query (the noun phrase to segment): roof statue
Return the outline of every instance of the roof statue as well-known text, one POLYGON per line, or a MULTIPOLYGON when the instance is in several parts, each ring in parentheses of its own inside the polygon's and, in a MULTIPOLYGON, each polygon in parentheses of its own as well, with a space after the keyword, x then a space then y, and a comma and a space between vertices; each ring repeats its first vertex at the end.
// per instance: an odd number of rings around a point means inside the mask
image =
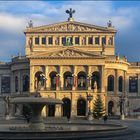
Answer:
POLYGON ((33 23, 31 19, 28 23, 27 29, 28 28, 32 28, 33 27, 33 23))
POLYGON ((70 8, 70 10, 66 10, 66 13, 70 15, 69 16, 68 21, 73 21, 73 17, 72 17, 75 12, 76 11, 71 9, 73 8, 70 8))
POLYGON ((107 26, 109 27, 113 27, 112 24, 111 20, 110 19, 108 23, 107 21, 107 26))

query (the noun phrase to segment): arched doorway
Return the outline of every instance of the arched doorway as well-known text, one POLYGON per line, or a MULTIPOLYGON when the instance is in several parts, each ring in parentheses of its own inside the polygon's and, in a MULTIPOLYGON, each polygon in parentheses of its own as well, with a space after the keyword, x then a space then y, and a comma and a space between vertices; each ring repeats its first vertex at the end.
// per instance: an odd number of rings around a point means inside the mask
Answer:
POLYGON ((78 98, 77 105, 77 116, 85 116, 86 114, 86 103, 85 99, 81 98, 79 100, 78 98))
POLYGON ((71 115, 71 100, 67 98, 65 98, 61 101, 63 101, 63 106, 62 104, 63 112, 63 116, 67 116, 68 114, 71 115))
POLYGON ((113 115, 113 111, 114 103, 113 101, 109 101, 108 104, 108 115, 111 116, 113 115))
POLYGON ((48 105, 48 117, 54 117, 55 115, 55 105, 48 105))
POLYGON ((86 84, 87 82, 86 81, 87 77, 86 79, 87 76, 85 72, 79 72, 78 75, 78 89, 81 90, 87 89, 85 88, 87 87, 86 84))

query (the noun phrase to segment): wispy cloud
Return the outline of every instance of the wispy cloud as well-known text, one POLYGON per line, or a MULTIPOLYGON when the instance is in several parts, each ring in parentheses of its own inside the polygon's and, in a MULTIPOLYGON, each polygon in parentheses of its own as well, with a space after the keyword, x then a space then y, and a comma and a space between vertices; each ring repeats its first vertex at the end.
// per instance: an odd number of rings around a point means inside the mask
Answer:
MULTIPOLYGON (((4 2, 0 1, 0 30, 5 31, 6 43, 0 41, 0 48, 5 45, 4 49, 5 57, 7 57, 13 53, 20 51, 24 52, 24 41, 25 39, 23 35, 23 31, 26 27, 29 20, 32 19, 35 27, 36 26, 47 24, 54 23, 67 20, 68 16, 65 12, 65 10, 71 7, 77 11, 74 15, 74 19, 77 21, 89 23, 97 25, 106 26, 109 19, 111 19, 118 32, 116 40, 116 45, 117 45, 116 49, 120 54, 129 56, 133 55, 136 49, 140 50, 138 45, 139 43, 139 39, 138 37, 140 34, 137 30, 138 30, 138 26, 140 22, 140 7, 135 5, 135 4, 128 7, 122 5, 114 6, 116 2, 110 1, 59 1, 52 1, 54 2, 46 1, 16 1, 10 2, 6 1, 4 2), (11 49, 14 49, 14 51, 8 51, 11 44, 11 49), (133 43, 133 48, 129 45, 133 43), (12 36, 12 42, 10 36, 8 35, 12 36), (126 47, 128 51, 126 53, 126 47), (14 47, 14 42, 15 44, 16 47, 14 47), (17 40, 18 37, 18 42, 17 40)), ((140 60, 139 55, 135 55, 135 60, 140 60)), ((4 33, 0 32, 0 37, 1 39, 4 33)))

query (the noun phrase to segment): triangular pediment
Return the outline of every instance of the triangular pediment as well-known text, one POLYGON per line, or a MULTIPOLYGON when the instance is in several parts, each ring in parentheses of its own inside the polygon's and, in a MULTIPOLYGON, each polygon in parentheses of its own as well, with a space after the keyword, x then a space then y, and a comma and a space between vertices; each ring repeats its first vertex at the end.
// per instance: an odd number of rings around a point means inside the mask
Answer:
POLYGON ((43 52, 36 54, 32 54, 34 55, 29 56, 29 58, 104 58, 104 56, 100 55, 87 52, 81 51, 83 50, 79 50, 72 48, 64 48, 58 51, 48 52, 43 52))
POLYGON ((79 22, 71 21, 66 21, 68 22, 63 22, 54 24, 48 25, 37 27, 28 28, 24 31, 27 32, 115 32, 117 31, 113 28, 104 27, 98 26, 93 25, 79 22))

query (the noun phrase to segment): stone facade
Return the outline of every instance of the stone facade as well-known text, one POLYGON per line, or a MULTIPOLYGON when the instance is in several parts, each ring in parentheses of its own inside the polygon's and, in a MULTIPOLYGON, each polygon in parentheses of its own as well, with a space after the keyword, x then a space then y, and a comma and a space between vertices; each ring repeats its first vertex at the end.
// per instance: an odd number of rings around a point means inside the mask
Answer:
MULTIPOLYGON (((140 106, 140 67, 140 63, 132 63, 127 61, 126 57, 116 56, 115 53, 115 39, 116 31, 112 25, 106 27, 102 27, 78 22, 71 20, 68 21, 44 26, 36 27, 31 26, 24 31, 26 39, 25 46, 25 56, 19 56, 13 57, 11 62, 0 64, 0 95, 18 95, 31 93, 38 91, 41 93, 42 97, 49 97, 62 99, 64 103, 62 106, 58 105, 54 106, 46 106, 41 114, 44 116, 65 116, 69 113, 73 116, 87 116, 89 109, 89 103, 87 100, 87 95, 93 95, 92 102, 90 106, 93 110, 93 104, 98 94, 101 95, 106 111, 110 115, 120 115, 122 112, 122 103, 124 106, 124 110, 125 115, 133 115, 140 106)), ((2 101, 1 104, 5 104, 2 101)))

